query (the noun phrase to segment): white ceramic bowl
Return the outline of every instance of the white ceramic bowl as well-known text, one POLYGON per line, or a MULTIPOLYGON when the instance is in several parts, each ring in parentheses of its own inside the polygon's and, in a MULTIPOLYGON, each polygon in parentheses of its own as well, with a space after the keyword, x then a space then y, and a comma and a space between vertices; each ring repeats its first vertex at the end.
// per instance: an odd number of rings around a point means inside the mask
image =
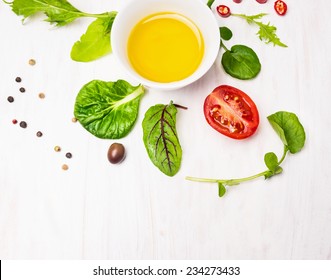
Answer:
POLYGON ((113 24, 111 34, 111 42, 114 55, 118 58, 120 62, 131 76, 139 82, 148 87, 166 90, 170 90, 183 87, 192 83, 204 75, 210 68, 213 64, 219 51, 220 39, 219 27, 213 13, 203 1, 199 0, 137 0, 131 2, 118 12, 113 24), (194 23, 201 31, 204 41, 204 55, 201 63, 194 73, 183 80, 167 83, 163 83, 151 81, 139 75, 132 67, 128 58, 127 51, 127 44, 129 36, 133 28, 139 21, 148 16, 160 12, 172 12, 184 15, 194 23))

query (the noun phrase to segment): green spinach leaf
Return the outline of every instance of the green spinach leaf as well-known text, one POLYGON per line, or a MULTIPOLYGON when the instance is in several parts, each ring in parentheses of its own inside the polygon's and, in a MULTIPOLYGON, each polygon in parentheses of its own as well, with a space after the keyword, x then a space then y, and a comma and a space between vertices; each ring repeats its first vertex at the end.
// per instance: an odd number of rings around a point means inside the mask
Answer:
POLYGON ((99 18, 92 22, 87 29, 86 33, 81 36, 80 40, 75 43, 72 48, 71 53, 71 58, 76 61, 83 62, 87 62, 92 61, 101 57, 111 52, 110 34, 113 22, 117 13, 113 12, 108 14, 110 15, 105 18, 99 18))
POLYGON ((227 27, 224 26, 219 28, 220 32, 220 35, 222 39, 227 41, 231 39, 233 35, 232 31, 227 27))
POLYGON ((275 153, 271 152, 267 153, 266 153, 264 157, 264 161, 266 165, 269 170, 274 172, 278 166, 279 165, 278 163, 278 159, 275 153))
POLYGON ((250 48, 246 46, 242 45, 235 45, 229 50, 228 50, 223 54, 221 62, 226 73, 227 73, 233 77, 244 80, 251 79, 257 76, 261 69, 261 65, 258 57, 254 51, 250 48))
POLYGON ((283 143, 288 149, 292 154, 299 152, 303 147, 305 143, 306 138, 304 129, 298 118, 295 114, 289 112, 281 111, 276 113, 269 116, 268 117, 269 122, 281 139, 283 143))
POLYGON ((182 151, 176 130, 176 120, 177 108, 171 103, 167 105, 160 104, 150 107, 145 114, 142 125, 143 129, 143 140, 149 157, 155 166, 159 168, 160 171, 169 176, 174 176, 178 171, 180 167, 182 155, 182 151))
POLYGON ((118 139, 127 135, 133 127, 137 118, 141 97, 144 92, 144 89, 142 85, 134 86, 123 80, 119 80, 115 82, 107 82, 98 80, 94 80, 83 86, 83 87, 77 95, 74 110, 74 115, 86 130, 99 138, 114 139, 118 139))

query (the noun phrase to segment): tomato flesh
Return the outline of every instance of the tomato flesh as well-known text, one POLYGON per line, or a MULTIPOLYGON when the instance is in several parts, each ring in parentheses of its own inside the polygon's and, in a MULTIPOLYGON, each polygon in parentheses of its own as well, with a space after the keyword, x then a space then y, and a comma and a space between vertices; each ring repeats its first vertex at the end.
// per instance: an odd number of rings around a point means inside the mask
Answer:
POLYGON ((286 14, 287 10, 287 4, 283 1, 279 0, 274 3, 274 8, 277 13, 277 14, 282 16, 286 14))
POLYGON ((206 97, 204 104, 204 115, 209 125, 222 134, 231 138, 238 139, 244 139, 254 134, 259 124, 259 114, 256 105, 250 97, 239 89, 226 85, 221 85, 213 90, 213 92, 206 97))

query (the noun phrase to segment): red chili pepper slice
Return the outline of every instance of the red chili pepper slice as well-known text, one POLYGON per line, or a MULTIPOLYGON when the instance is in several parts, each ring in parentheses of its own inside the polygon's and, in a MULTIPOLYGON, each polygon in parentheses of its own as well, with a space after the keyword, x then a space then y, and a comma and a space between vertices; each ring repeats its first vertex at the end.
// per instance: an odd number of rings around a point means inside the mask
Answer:
POLYGON ((221 17, 229 17, 231 14, 230 8, 228 6, 224 5, 218 5, 216 9, 218 13, 221 17))
POLYGON ((277 14, 283 16, 286 14, 287 10, 287 4, 283 1, 279 0, 274 3, 274 8, 277 14))

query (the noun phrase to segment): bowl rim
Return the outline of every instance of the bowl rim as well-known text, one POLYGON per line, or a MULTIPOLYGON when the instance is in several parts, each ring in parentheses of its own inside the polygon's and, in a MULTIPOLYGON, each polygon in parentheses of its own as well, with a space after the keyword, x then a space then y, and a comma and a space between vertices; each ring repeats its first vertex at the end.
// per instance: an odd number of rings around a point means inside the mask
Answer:
MULTIPOLYGON (((171 90, 184 87, 193 83, 205 75, 215 62, 219 52, 220 38, 219 27, 215 16, 211 9, 204 3, 200 0, 189 0, 195 2, 196 5, 200 5, 199 9, 204 9, 204 13, 200 15, 208 15, 209 19, 213 22, 213 26, 209 26, 213 37, 215 36, 211 49, 212 53, 209 55, 209 59, 205 60, 207 48, 205 44, 205 51, 204 56, 200 64, 192 74, 181 80, 170 82, 156 82, 145 78, 136 72, 132 66, 122 60, 120 52, 124 50, 119 48, 117 39, 122 29, 121 23, 126 21, 125 13, 128 9, 132 10, 132 5, 137 1, 131 0, 124 5, 118 12, 113 23, 110 40, 111 40, 112 49, 113 53, 121 65, 126 71, 130 77, 147 87, 164 90, 171 90)), ((151 3, 163 2, 168 4, 172 2, 180 2, 183 0, 139 0, 139 6, 151 3)), ((180 13, 193 22, 200 30, 205 42, 205 37, 201 27, 192 19, 184 13, 180 13)), ((151 15, 152 14, 147 12, 145 16, 151 15)), ((163 12, 172 12, 170 7, 170 10, 163 12)), ((139 21, 137 21, 131 26, 133 26, 139 21)))

